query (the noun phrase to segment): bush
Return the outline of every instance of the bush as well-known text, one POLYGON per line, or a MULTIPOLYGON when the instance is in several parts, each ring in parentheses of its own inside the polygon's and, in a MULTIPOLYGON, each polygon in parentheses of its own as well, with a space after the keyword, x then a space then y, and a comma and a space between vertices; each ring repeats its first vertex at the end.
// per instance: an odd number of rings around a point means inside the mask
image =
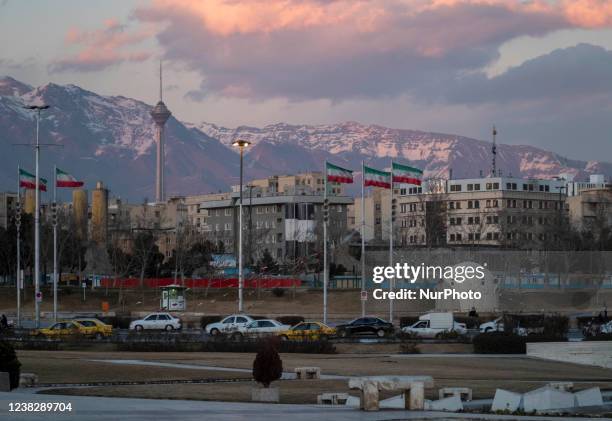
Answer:
POLYGON ((565 338, 569 329, 569 318, 566 316, 555 315, 551 316, 545 316, 543 320, 543 334, 544 336, 560 338, 565 338))
POLYGON ((222 317, 223 316, 217 315, 205 315, 200 318, 200 325, 201 329, 205 329, 205 328, 208 324, 215 323, 221 321, 222 317))
POLYGON ((460 336, 458 332, 456 331, 444 331, 437 334, 436 335, 436 339, 458 339, 460 336))
POLYGON ((272 382, 281 379, 283 368, 282 361, 278 353, 277 348, 279 340, 278 338, 270 338, 264 342, 263 345, 257 354, 253 364, 253 378, 260 383, 266 388, 268 388, 272 382))
POLYGON ((461 316, 455 316, 455 320, 459 323, 464 323, 468 329, 478 329, 480 325, 480 324, 484 323, 484 318, 477 317, 461 316))
POLYGON ((305 321, 305 318, 301 316, 294 315, 291 315, 287 316, 282 316, 277 318, 277 319, 280 323, 292 326, 305 321))
POLYGON ((272 289, 272 294, 276 297, 283 297, 285 293, 285 289, 278 287, 276 287, 272 289))
POLYGON ((418 344, 413 342, 405 342, 400 344, 400 353, 403 354, 419 354, 421 353, 419 349, 418 348, 418 344))
POLYGON ((526 344, 529 342, 554 342, 563 341, 566 339, 539 335, 520 336, 515 334, 510 334, 503 332, 492 332, 477 335, 473 340, 474 352, 478 354, 526 354, 526 344))
POLYGON ((585 337, 584 340, 587 341, 612 341, 612 333, 607 333, 609 334, 600 334, 593 336, 585 337))
POLYGON ((114 328, 121 329, 128 329, 132 319, 129 315, 115 315, 117 316, 112 316, 100 317, 99 319, 103 322, 110 325, 114 328))
POLYGON ((10 389, 14 389, 19 386, 20 370, 21 364, 18 359, 14 348, 11 343, 4 341, 0 341, 0 372, 9 372, 10 389))

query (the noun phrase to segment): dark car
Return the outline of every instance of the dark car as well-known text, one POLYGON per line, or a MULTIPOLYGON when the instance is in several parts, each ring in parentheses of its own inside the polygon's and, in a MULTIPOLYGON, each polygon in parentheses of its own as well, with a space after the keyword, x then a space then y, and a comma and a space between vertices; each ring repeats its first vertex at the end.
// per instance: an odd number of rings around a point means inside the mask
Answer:
POLYGON ((346 324, 341 324, 336 327, 338 336, 342 338, 353 335, 375 335, 379 337, 383 337, 394 332, 394 328, 393 324, 375 317, 362 317, 354 320, 346 324))

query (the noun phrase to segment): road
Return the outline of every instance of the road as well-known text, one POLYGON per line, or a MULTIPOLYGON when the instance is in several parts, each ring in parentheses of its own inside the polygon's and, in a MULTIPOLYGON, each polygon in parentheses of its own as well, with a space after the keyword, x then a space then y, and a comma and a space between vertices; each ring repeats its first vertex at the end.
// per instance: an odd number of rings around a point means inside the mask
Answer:
MULTIPOLYGON (((270 421, 270 419, 300 421, 356 421, 411 420, 435 419, 439 421, 447 420, 517 420, 517 417, 507 416, 463 414, 446 414, 438 412, 413 412, 397 410, 388 410, 372 413, 365 413, 352 408, 309 405, 291 405, 169 400, 159 400, 85 397, 54 395, 36 395, 19 392, 0 393, 0 419, 31 420, 64 420, 95 421, 110 420, 149 421, 153 419, 165 420, 169 419, 219 421, 270 421), (8 409, 11 402, 71 402, 72 413, 10 413, 8 409)), ((520 420, 530 421, 535 420, 559 420, 559 418, 543 417, 520 417, 520 420)), ((592 421, 592 418, 572 418, 564 417, 563 420, 592 421)))

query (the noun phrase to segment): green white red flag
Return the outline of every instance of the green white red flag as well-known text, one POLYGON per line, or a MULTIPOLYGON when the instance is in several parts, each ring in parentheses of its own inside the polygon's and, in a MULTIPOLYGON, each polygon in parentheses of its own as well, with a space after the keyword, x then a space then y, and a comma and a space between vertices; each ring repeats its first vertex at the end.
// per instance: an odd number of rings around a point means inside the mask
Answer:
MULTIPOLYGON (((20 168, 19 171, 19 186, 28 189, 36 189, 36 176, 20 168)), ((39 191, 47 191, 46 184, 47 184, 47 180, 41 177, 39 180, 39 191)))
POLYGON ((83 181, 79 181, 72 175, 65 172, 58 168, 56 168, 56 186, 62 188, 73 188, 81 187, 85 184, 83 181))
POLYGON ((400 164, 394 162, 392 165, 393 182, 408 184, 412 184, 420 186, 422 182, 423 171, 419 169, 412 167, 400 164))
POLYGON ((346 183, 348 184, 353 183, 353 171, 334 165, 330 163, 326 163, 326 167, 327 179, 328 182, 341 183, 346 183))
POLYGON ((364 176, 363 178, 364 186, 369 186, 380 187, 388 189, 392 188, 391 187, 391 174, 388 172, 378 170, 370 167, 364 166, 364 176))

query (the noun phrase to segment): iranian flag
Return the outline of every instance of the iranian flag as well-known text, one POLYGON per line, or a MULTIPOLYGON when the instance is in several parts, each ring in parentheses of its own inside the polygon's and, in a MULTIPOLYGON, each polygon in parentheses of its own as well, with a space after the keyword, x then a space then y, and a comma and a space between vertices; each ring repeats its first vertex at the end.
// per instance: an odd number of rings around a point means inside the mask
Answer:
MULTIPOLYGON (((19 169, 19 186, 28 189, 36 189, 36 176, 22 169, 19 169)), ((39 191, 47 191, 46 186, 47 180, 41 177, 39 180, 39 191)))
POLYGON ((423 171, 419 169, 397 163, 393 163, 392 166, 393 182, 411 184, 421 186, 423 171))
POLYGON ((330 163, 326 163, 326 167, 327 179, 328 182, 343 183, 349 183, 347 184, 353 183, 353 171, 334 165, 330 163))
POLYGON ((73 176, 65 172, 58 168, 56 168, 56 186, 62 188, 62 187, 67 188, 74 188, 81 187, 85 184, 83 181, 79 181, 73 176))
POLYGON ((364 166, 364 176, 363 180, 364 182, 364 186, 369 186, 380 187, 390 189, 391 187, 391 176, 389 172, 381 171, 370 167, 364 166))

